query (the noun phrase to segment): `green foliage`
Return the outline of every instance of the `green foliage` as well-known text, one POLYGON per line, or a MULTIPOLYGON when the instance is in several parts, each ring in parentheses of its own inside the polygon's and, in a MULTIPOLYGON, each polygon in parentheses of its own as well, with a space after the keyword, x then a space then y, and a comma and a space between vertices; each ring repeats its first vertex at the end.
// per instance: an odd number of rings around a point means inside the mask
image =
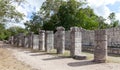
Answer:
POLYGON ((80 8, 76 15, 77 19, 77 20, 76 24, 77 22, 76 26, 81 27, 87 29, 94 30, 92 29, 97 29, 98 27, 97 17, 99 16, 95 15, 96 14, 92 11, 94 10, 89 7, 85 7, 87 8, 80 8))
POLYGON ((46 30, 56 30, 56 27, 61 26, 65 27, 66 31, 67 30, 71 29, 69 28, 75 26, 84 28, 85 29, 91 30, 100 29, 104 29, 112 27, 114 27, 118 26, 119 22, 119 21, 115 19, 115 14, 113 13, 111 13, 108 17, 111 22, 110 25, 106 23, 106 18, 105 20, 102 16, 98 16, 94 13, 93 9, 92 9, 88 6, 87 5, 86 0, 78 0, 80 1, 74 0, 46 0, 42 5, 42 6, 38 12, 38 13, 33 16, 32 20, 29 21, 24 24, 26 24, 26 28, 30 31, 37 33, 39 28, 46 30), (38 15, 40 20, 38 22, 38 18, 34 18, 36 17, 37 17, 38 15))
POLYGON ((35 33, 36 34, 38 34, 38 30, 42 28, 42 26, 41 17, 38 15, 34 13, 31 20, 24 23, 26 27, 26 28, 27 31, 31 31, 35 33))
POLYGON ((65 0, 46 0, 42 5, 39 12, 42 16, 43 20, 43 21, 47 21, 51 16, 51 13, 55 13, 54 14, 58 12, 59 8, 64 1, 65 0))
POLYGON ((59 22, 58 16, 55 14, 51 16, 50 20, 45 22, 45 20, 43 26, 42 28, 45 30, 55 30, 59 22))
POLYGON ((6 39, 11 35, 10 32, 5 29, 4 24, 0 24, 0 40, 5 40, 6 39))
MULTIPOLYGON (((22 3, 26 1, 24 0, 0 0, 0 40, 2 40, 6 39, 10 36, 16 34, 16 32, 14 33, 15 32, 12 33, 11 29, 14 29, 12 28, 11 27, 9 31, 9 29, 5 29, 5 24, 9 22, 13 22, 11 21, 14 20, 14 22, 18 22, 23 19, 23 17, 24 15, 16 10, 16 6, 14 5, 18 5, 17 6, 22 3)), ((17 32, 21 32, 22 31, 20 30, 22 29, 18 28, 19 31, 17 32)))
POLYGON ((48 29, 49 31, 49 27, 47 26, 51 25, 54 31, 56 27, 61 26, 65 27, 66 30, 68 30, 71 28, 69 27, 75 26, 82 27, 86 29, 94 29, 98 28, 98 24, 97 20, 98 16, 95 15, 93 11, 90 7, 83 8, 81 7, 86 5, 86 3, 81 1, 82 2, 78 2, 75 0, 69 0, 66 2, 62 3, 60 7, 59 8, 58 13, 53 15, 54 16, 51 16, 50 20, 44 25, 43 26, 45 30, 48 29), (48 28, 45 28, 46 27, 48 28))
POLYGON ((26 33, 27 31, 26 30, 22 28, 17 26, 12 26, 14 27, 10 27, 10 28, 6 30, 10 33, 10 36, 13 36, 20 33, 26 33))
POLYGON ((119 21, 117 19, 116 21, 115 15, 116 14, 112 12, 111 14, 110 12, 110 16, 109 14, 108 18, 110 21, 110 27, 117 27, 119 25, 119 21))
POLYGON ((0 22, 2 23, 10 21, 12 19, 16 20, 17 22, 22 19, 23 19, 23 17, 24 15, 17 11, 16 8, 13 4, 14 3, 19 3, 19 4, 25 0, 0 0, 0 22))

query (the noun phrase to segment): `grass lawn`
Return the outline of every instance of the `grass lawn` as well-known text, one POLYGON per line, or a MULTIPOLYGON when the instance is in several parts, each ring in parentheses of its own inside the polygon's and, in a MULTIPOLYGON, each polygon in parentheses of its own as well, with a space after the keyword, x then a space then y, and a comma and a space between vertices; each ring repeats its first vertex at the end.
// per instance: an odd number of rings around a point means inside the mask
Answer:
MULTIPOLYGON (((112 55, 114 54, 110 55, 112 54, 108 55, 107 62, 110 63, 120 63, 120 55, 112 55)), ((70 55, 70 51, 65 51, 65 53, 63 54, 55 54, 56 52, 55 48, 54 50, 50 51, 49 54, 52 54, 53 56, 53 54, 58 56, 69 57, 70 55)), ((87 56, 87 60, 93 60, 94 58, 94 57, 93 53, 89 52, 82 52, 82 55, 86 55, 87 56)))

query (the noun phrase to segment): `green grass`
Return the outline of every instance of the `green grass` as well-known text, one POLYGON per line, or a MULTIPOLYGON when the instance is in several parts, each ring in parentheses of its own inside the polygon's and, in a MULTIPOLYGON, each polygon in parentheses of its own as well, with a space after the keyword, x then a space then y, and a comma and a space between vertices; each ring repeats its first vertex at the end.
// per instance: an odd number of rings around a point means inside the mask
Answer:
MULTIPOLYGON (((120 55, 116 55, 113 54, 109 56, 108 54, 107 61, 109 63, 120 63, 120 55)), ((93 60, 94 58, 94 57, 93 53, 83 52, 82 54, 86 55, 88 60, 93 60)))
POLYGON ((58 54, 55 52, 58 52, 54 49, 52 50, 48 53, 48 54, 60 56, 65 57, 69 57, 70 55, 70 51, 66 51, 62 54, 58 54))
MULTIPOLYGON (((113 55, 108 56, 107 61, 109 63, 120 63, 120 56, 119 55, 115 55, 111 54, 113 55)), ((53 54, 54 52, 54 55, 66 57, 69 57, 70 55, 70 51, 65 51, 65 53, 63 54, 56 54, 56 50, 54 50, 56 49, 52 50, 48 53, 52 53, 53 54)), ((87 56, 87 60, 93 60, 94 58, 94 54, 91 52, 82 52, 82 55, 86 55, 87 56)))

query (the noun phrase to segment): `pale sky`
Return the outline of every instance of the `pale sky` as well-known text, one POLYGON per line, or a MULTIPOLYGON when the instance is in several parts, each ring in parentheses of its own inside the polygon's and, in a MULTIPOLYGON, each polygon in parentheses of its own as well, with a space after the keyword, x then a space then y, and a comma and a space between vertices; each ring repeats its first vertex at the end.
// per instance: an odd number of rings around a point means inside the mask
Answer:
MULTIPOLYGON (((105 18, 107 18, 110 13, 113 12, 116 14, 116 17, 119 21, 120 19, 120 0, 87 0, 89 6, 93 9, 94 9, 94 11, 97 15, 102 16, 105 18)), ((25 14, 24 21, 29 20, 32 14, 32 12, 37 12, 41 6, 42 4, 45 0, 27 0, 28 3, 22 4, 18 7, 17 8, 18 12, 19 10, 20 12, 25 14)), ((15 25, 24 26, 21 24, 13 24, 15 25)))

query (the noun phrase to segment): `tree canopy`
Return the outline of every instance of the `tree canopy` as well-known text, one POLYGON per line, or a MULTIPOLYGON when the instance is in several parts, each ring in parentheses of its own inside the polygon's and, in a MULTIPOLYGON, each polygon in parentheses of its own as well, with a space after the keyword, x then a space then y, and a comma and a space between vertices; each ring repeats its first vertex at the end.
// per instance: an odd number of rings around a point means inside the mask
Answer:
POLYGON ((99 16, 95 14, 93 9, 88 6, 86 0, 78 0, 80 1, 76 0, 46 0, 42 5, 40 9, 36 14, 37 15, 33 15, 34 17, 33 19, 29 21, 29 22, 26 26, 27 28, 28 26, 30 30, 36 33, 36 30, 40 28, 46 30, 54 30, 57 28, 55 27, 61 26, 65 27, 66 31, 67 30, 71 29, 69 28, 75 26, 84 28, 85 29, 91 30, 98 29, 103 29, 107 28, 114 27, 118 26, 119 22, 119 21, 115 19, 115 14, 113 13, 111 13, 108 17, 111 22, 112 23, 108 24, 105 21, 107 20, 101 16, 99 16), (40 17, 40 21, 39 21, 35 23, 34 23, 37 19, 34 18, 39 16, 40 17))
POLYGON ((19 4, 25 0, 0 0, 0 22, 3 23, 10 21, 12 20, 10 19, 15 19, 13 20, 18 21, 22 19, 23 19, 23 17, 24 15, 16 10, 15 4, 19 4))
POLYGON ((10 30, 5 28, 5 25, 10 22, 12 23, 12 20, 14 20, 14 22, 18 22, 23 19, 24 14, 21 13, 16 10, 16 6, 14 5, 19 5, 24 2, 26 1, 24 0, 0 0, 0 40, 2 40, 6 39, 10 36, 14 34, 15 34, 17 33, 12 33, 10 30))

